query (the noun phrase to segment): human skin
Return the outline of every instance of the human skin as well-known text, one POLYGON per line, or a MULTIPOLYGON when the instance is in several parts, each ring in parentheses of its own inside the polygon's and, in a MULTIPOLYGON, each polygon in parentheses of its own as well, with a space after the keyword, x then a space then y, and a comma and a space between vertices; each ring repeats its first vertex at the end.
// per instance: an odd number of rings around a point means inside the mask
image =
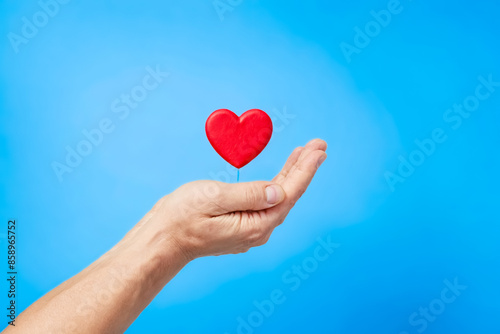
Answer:
POLYGON ((186 184, 160 199, 154 206, 124 237, 120 242, 84 270, 47 293, 18 316, 14 326, 8 326, 2 333, 123 333, 161 290, 188 262, 204 256, 242 253, 267 242, 274 229, 283 222, 290 210, 305 191, 322 162, 326 159, 326 142, 316 139, 293 151, 280 173, 271 181, 259 181, 244 183, 230 184, 214 181, 197 181, 186 184))

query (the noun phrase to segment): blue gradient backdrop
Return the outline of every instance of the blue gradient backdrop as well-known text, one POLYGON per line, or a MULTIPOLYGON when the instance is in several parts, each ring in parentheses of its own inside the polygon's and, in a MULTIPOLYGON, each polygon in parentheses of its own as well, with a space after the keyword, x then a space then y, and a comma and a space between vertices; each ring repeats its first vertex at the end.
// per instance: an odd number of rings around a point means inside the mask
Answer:
POLYGON ((22 37, 23 16, 32 22, 41 5, 31 1, 3 1, 0 7, 2 41, 0 127, 2 254, 6 251, 6 222, 10 217, 18 221, 18 302, 20 311, 66 279, 80 271, 115 244, 150 209, 157 199, 184 183, 198 179, 219 179, 235 182, 234 171, 212 150, 204 134, 204 120, 215 109, 228 108, 239 114, 250 108, 261 108, 273 116, 277 130, 267 148, 257 159, 241 170, 241 181, 272 179, 293 149, 318 136, 329 142, 328 159, 302 199, 266 245, 245 254, 198 259, 187 266, 145 310, 126 333, 314 333, 500 333, 500 284, 499 200, 500 86, 455 130, 443 117, 448 109, 475 93, 479 75, 500 82, 499 4, 494 1, 402 1, 388 24, 378 30, 371 12, 389 8, 391 1, 225 1, 225 11, 219 14, 212 1, 72 1, 63 5, 32 37, 13 48, 12 33, 22 37), (58 180, 52 162, 65 163, 66 145, 74 148, 85 138, 81 131, 94 129, 108 117, 115 127, 72 172, 58 180), (414 141, 429 138, 436 127, 444 130, 447 140, 393 190, 386 180, 387 172, 397 173, 401 157, 407 159, 418 147, 414 141), (126 116, 113 112, 113 101, 141 84, 149 66, 171 74, 126 116), (300 277, 288 271, 313 255, 319 237, 340 245, 327 260, 318 264, 294 292, 288 279, 300 277), (286 300, 261 320, 253 301, 267 300, 274 289, 282 290, 286 300), (347 59, 341 49, 342 42, 355 46, 356 27, 365 30, 367 23, 373 37, 347 59), (468 287, 450 304, 439 303, 446 279, 468 287), (418 316, 419 309, 432 306, 439 315, 418 316), (239 317, 251 325, 239 325, 239 317))

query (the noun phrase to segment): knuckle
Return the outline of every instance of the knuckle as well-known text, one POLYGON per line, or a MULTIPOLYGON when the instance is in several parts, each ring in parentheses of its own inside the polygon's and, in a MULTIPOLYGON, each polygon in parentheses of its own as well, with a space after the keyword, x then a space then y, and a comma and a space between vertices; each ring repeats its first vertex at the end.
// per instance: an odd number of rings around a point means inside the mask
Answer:
POLYGON ((279 217, 275 222, 275 226, 277 226, 281 225, 284 221, 286 217, 286 213, 285 215, 279 217))
POLYGON ((297 192, 300 198, 305 192, 306 190, 306 187, 302 186, 303 187, 299 187, 297 192))
POLYGON ((253 228, 249 231, 249 233, 247 237, 247 241, 251 246, 261 245, 263 241, 266 237, 268 233, 267 233, 266 229, 261 226, 262 225, 255 224, 253 228))
POLYGON ((285 179, 287 176, 287 172, 282 170, 282 171, 279 172, 278 177, 282 179, 285 179))
POLYGON ((268 241, 271 235, 271 233, 268 233, 268 234, 264 236, 265 237, 261 239, 261 244, 259 244, 259 246, 262 245, 266 244, 268 241))
POLYGON ((241 249, 236 251, 237 252, 232 253, 235 254, 240 254, 245 253, 249 251, 251 247, 245 247, 241 249))
POLYGON ((262 235, 257 239, 256 239, 253 245, 254 246, 260 246, 265 244, 269 240, 270 234, 271 233, 266 233, 262 235))
POLYGON ((258 204, 260 199, 260 194, 259 190, 256 189, 256 187, 249 187, 246 192, 246 197, 245 199, 249 205, 254 206, 258 204))

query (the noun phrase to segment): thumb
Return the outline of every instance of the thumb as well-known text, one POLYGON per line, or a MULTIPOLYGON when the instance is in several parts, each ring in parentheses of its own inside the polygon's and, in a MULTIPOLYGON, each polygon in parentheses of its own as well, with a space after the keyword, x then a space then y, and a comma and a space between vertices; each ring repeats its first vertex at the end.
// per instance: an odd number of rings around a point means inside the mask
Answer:
POLYGON ((255 210, 254 211, 267 209, 277 205, 285 199, 285 193, 283 189, 279 184, 263 181, 256 181, 252 182, 229 184, 225 183, 221 190, 220 196, 214 201, 220 210, 225 210, 225 212, 221 212, 220 214, 237 211, 255 210))

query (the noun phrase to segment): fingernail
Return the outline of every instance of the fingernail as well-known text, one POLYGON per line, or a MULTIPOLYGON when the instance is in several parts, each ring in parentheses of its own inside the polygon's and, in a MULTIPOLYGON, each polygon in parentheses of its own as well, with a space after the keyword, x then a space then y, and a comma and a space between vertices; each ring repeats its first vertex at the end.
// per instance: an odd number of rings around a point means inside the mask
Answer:
POLYGON ((326 155, 323 155, 318 159, 317 163, 317 167, 318 169, 321 165, 326 159, 326 155))
POLYGON ((275 185, 271 185, 266 187, 266 195, 267 203, 270 204, 275 204, 279 201, 280 197, 279 195, 279 191, 275 185))

